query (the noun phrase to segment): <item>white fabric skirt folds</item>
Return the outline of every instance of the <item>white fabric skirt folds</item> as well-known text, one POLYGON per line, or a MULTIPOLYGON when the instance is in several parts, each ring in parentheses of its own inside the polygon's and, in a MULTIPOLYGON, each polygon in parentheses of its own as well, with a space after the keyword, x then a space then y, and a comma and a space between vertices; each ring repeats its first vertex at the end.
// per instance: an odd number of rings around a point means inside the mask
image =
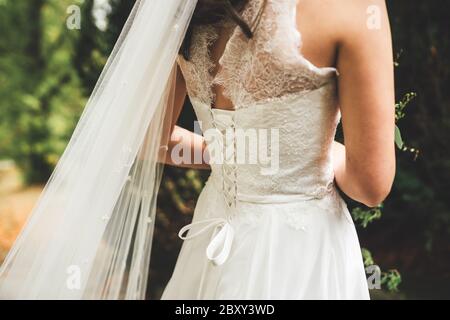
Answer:
POLYGON ((282 201, 275 203, 238 202, 236 207, 229 208, 220 190, 212 177, 210 177, 198 200, 193 219, 193 224, 187 227, 188 235, 182 246, 173 274, 162 295, 162 299, 225 299, 236 300, 255 299, 259 300, 272 299, 369 299, 369 292, 359 242, 353 221, 345 203, 334 187, 327 195, 320 199, 282 201))

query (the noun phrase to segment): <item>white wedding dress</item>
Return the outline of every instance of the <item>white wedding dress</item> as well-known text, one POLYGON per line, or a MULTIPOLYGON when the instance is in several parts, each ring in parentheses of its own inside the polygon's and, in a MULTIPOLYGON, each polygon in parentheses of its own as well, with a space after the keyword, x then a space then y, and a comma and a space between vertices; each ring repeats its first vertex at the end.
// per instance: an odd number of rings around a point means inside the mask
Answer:
MULTIPOLYGON (((358 239, 352 219, 345 203, 338 193, 334 184, 331 149, 340 115, 336 97, 336 68, 317 68, 300 54, 301 37, 295 25, 296 0, 269 0, 254 38, 249 41, 239 28, 235 28, 220 61, 221 70, 214 78, 210 72, 214 66, 210 54, 210 46, 218 37, 218 29, 214 26, 199 26, 194 30, 190 60, 177 59, 186 80, 189 96, 204 131, 213 128, 223 132, 228 129, 275 128, 279 129, 279 169, 275 174, 265 175, 261 164, 213 164, 211 174, 198 200, 192 223, 181 231, 188 231, 171 278, 161 299, 369 299, 369 293, 358 239), (232 111, 212 108, 214 97, 212 88, 213 84, 220 84, 235 107, 232 111)), ((252 21, 262 1, 249 1, 243 12, 245 21, 252 21)))

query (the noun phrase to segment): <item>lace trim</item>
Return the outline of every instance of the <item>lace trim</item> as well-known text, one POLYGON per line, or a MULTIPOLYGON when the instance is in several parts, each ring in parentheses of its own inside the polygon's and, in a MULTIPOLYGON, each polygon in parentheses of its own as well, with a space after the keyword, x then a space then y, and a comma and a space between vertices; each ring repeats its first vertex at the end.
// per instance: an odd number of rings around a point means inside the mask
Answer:
MULTIPOLYGON (((218 62, 218 71, 214 77, 211 73, 216 66, 211 57, 211 47, 219 37, 218 26, 209 25, 197 27, 194 33, 191 50, 192 56, 191 61, 186 61, 180 56, 179 63, 187 82, 189 96, 211 106, 215 98, 213 87, 217 85, 223 87, 223 95, 231 101, 236 109, 256 104, 269 99, 279 99, 289 95, 293 95, 314 90, 326 84, 332 77, 337 70, 333 68, 317 68, 300 54, 301 38, 295 24, 295 16, 296 0, 269 0, 253 39, 248 40, 237 25, 228 21, 222 25, 233 26, 232 33, 218 62)), ((244 20, 251 21, 259 9, 262 0, 250 1, 242 14, 244 20)))

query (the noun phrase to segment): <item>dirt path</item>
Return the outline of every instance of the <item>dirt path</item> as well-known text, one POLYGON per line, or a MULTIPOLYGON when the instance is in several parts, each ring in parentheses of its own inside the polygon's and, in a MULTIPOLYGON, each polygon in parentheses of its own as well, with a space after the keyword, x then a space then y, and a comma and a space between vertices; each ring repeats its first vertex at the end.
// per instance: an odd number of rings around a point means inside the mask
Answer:
POLYGON ((2 261, 19 233, 41 192, 43 186, 22 187, 20 176, 19 172, 12 163, 6 162, 0 163, 0 261, 2 261))

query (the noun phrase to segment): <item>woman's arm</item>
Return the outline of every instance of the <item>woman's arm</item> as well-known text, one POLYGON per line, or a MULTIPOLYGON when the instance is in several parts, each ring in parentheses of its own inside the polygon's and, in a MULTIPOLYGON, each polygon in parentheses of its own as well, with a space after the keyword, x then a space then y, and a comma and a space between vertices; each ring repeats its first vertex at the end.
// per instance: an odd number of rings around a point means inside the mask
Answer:
POLYGON ((336 2, 340 4, 338 8, 334 13, 341 17, 339 26, 336 31, 338 36, 338 53, 337 66, 340 73, 338 80, 338 93, 341 112, 345 146, 335 143, 333 149, 335 177, 340 189, 350 197, 370 207, 380 204, 390 192, 395 174, 395 148, 394 144, 395 106, 393 66, 393 57, 390 28, 385 2, 381 0, 345 0, 336 2), (377 23, 379 13, 379 25, 377 23))
POLYGON ((165 160, 165 164, 182 167, 201 169, 209 169, 210 167, 206 162, 203 156, 205 154, 206 146, 203 136, 187 130, 176 125, 186 98, 187 92, 185 80, 178 66, 177 68, 176 83, 174 98, 174 102, 172 116, 165 121, 170 121, 170 138, 167 145, 167 150, 165 160), (189 159, 185 162, 180 163, 180 159, 189 159), (200 159, 201 161, 194 162, 194 159, 200 159), (185 155, 186 151, 190 153, 190 155, 185 155))
POLYGON ((197 134, 178 126, 174 126, 168 146, 168 150, 165 163, 169 165, 186 168, 203 169, 210 169, 209 163, 207 165, 206 151, 206 144, 203 136, 197 134), (197 158, 201 161, 196 161, 197 158))

